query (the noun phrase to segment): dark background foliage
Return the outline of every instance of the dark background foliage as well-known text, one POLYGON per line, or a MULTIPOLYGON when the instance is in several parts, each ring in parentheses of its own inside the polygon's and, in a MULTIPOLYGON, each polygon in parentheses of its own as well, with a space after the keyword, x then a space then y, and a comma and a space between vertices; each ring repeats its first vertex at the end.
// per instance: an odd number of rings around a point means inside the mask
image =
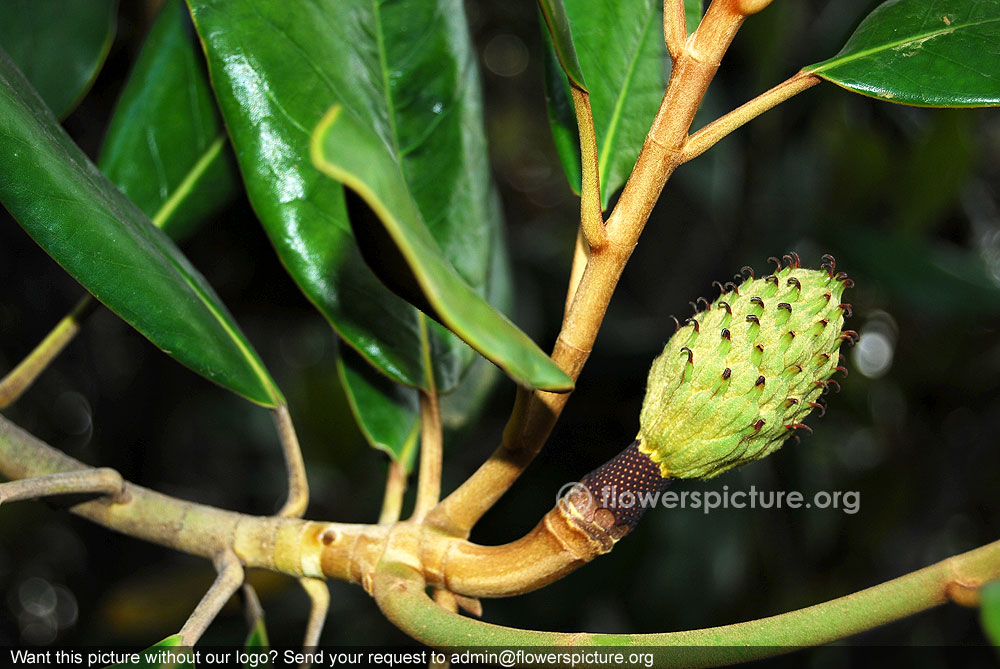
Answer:
MULTIPOLYGON (((856 281, 852 327, 862 333, 862 345, 847 354, 851 374, 824 418, 809 418, 817 433, 767 459, 705 483, 677 482, 673 490, 738 490, 859 491, 861 510, 655 510, 610 554, 544 590, 517 598, 484 603, 486 620, 538 629, 653 632, 717 625, 776 614, 855 591, 997 538, 1000 401, 1000 115, 991 110, 940 111, 881 104, 824 83, 752 123, 676 174, 653 214, 568 408, 537 462, 475 531, 474 540, 494 544, 521 537, 552 506, 557 488, 594 468, 628 444, 635 432, 647 367, 694 299, 747 263, 764 272, 766 257, 795 249, 812 266, 828 251, 856 281)), ((116 467, 130 480, 178 496, 248 512, 273 513, 284 495, 279 449, 267 414, 177 365, 105 310, 7 415, 48 442, 87 462, 116 467)), ((0 643, 148 643, 175 632, 213 577, 208 563, 102 530, 45 503, 23 503, 0 510, 0 643)), ((367 447, 352 421, 336 379, 334 336, 284 273, 246 201, 240 201, 183 246, 229 306, 287 394, 309 464, 313 518, 373 523, 381 497, 385 458, 367 447)), ((547 349, 557 333, 575 229, 577 201, 567 186, 550 140, 544 101, 536 8, 523 3, 469 3, 467 10, 481 57, 494 169, 503 197, 519 299, 515 319, 547 349)), ((697 126, 753 96, 807 64, 832 56, 875 1, 775 3, 747 23, 719 73, 697 126)), ((14 366, 76 301, 81 290, 4 214, 0 222, 0 370, 14 366)), ((123 3, 117 40, 95 88, 65 125, 90 155, 95 155, 112 107, 149 23, 141 4, 123 3)), ((850 643, 919 645, 984 644, 975 611, 949 606, 864 634, 850 643)), ((323 643, 405 642, 358 587, 332 582, 332 607, 323 643)), ((452 489, 493 450, 511 403, 513 386, 503 383, 474 431, 448 439, 444 489, 452 489)), ((273 643, 297 644, 306 615, 306 599, 290 578, 260 573, 251 576, 263 599, 273 643)), ((235 605, 215 624, 206 641, 233 642, 245 634, 235 605)), ((821 667, 850 656, 843 647, 796 658, 821 667)), ((946 661, 949 651, 938 648, 912 653, 916 666, 946 661)))

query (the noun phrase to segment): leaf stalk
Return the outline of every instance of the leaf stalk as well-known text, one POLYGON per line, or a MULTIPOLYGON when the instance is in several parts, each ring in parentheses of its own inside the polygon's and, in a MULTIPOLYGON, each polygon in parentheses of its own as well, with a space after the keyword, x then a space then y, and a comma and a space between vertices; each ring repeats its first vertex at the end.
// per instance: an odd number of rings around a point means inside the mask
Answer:
POLYGON ((98 304, 89 294, 85 294, 68 314, 64 317, 58 323, 35 348, 35 349, 0 381, 0 409, 4 409, 14 403, 34 382, 42 372, 46 369, 77 334, 88 317, 95 311, 98 304))
POLYGON ((819 77, 811 73, 801 71, 797 74, 702 128, 690 136, 685 143, 680 161, 687 162, 697 157, 709 149, 726 136, 746 123, 781 103, 821 82, 819 77))
POLYGON ((412 520, 420 522, 440 499, 443 451, 442 421, 438 396, 435 392, 420 391, 421 432, 420 455, 420 466, 416 498, 412 520))
POLYGON ((282 517, 301 517, 308 506, 309 500, 309 490, 304 461, 298 439, 287 405, 283 403, 271 410, 281 445, 285 464, 288 483, 288 498, 277 514, 282 517))

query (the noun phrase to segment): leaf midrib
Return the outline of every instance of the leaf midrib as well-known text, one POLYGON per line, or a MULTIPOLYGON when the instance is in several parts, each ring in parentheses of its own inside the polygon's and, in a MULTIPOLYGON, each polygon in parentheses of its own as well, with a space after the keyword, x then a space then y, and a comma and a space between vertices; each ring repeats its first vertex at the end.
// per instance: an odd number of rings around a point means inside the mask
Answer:
POLYGON ((379 0, 372 0, 372 8, 375 25, 376 42, 383 85, 383 93, 390 130, 391 147, 397 162, 402 170, 402 157, 400 153, 400 145, 395 114, 395 108, 391 93, 386 48, 379 4, 379 0))
MULTIPOLYGON (((409 189, 409 183, 404 166, 395 108, 390 87, 388 56, 385 43, 382 18, 378 0, 372 0, 373 15, 375 23, 376 41, 384 89, 383 93, 390 130, 392 152, 404 181, 409 189)), ((420 345, 422 366, 424 371, 426 390, 431 393, 436 394, 434 370, 427 327, 426 316, 420 311, 414 308, 420 330, 420 345)))
MULTIPOLYGON (((161 246, 160 242, 148 233, 133 217, 122 211, 113 194, 117 192, 121 200, 131 205, 141 218, 146 218, 146 214, 133 203, 81 153, 83 160, 79 160, 66 145, 76 148, 68 135, 51 133, 45 124, 40 124, 39 130, 44 133, 54 152, 65 156, 73 171, 78 171, 83 181, 87 183, 99 200, 103 201, 107 208, 105 214, 117 218, 123 223, 135 229, 168 263, 218 323, 240 352, 265 391, 275 405, 282 403, 281 394, 250 350, 218 310, 214 308, 206 294, 176 259, 161 246)), ((6 84, 6 89, 15 96, 17 103, 26 110, 32 110, 33 106, 20 90, 3 77, 0 81, 6 84)), ((39 146, 32 146, 32 150, 38 150, 39 146)))
POLYGON ((163 202, 151 219, 156 226, 161 228, 190 194, 196 183, 207 170, 215 159, 220 154, 225 142, 225 132, 219 134, 213 142, 208 145, 200 157, 191 168, 169 197, 163 202))
MULTIPOLYGON (((144 236, 169 264, 217 322, 239 351, 267 394, 275 405, 279 405, 283 403, 280 393, 271 380, 268 373, 261 365, 247 345, 227 321, 221 312, 214 307, 208 295, 197 283, 184 266, 175 259, 171 254, 164 250, 158 240, 146 233, 143 229, 139 226, 137 231, 144 236)), ((94 179, 92 174, 88 174, 87 178, 98 193, 102 194, 102 199, 107 199, 100 184, 94 179)), ((111 211, 118 212, 118 208, 112 200, 108 205, 111 211)), ((144 217, 146 216, 136 205, 135 209, 144 217)))
MULTIPOLYGON (((225 133, 223 132, 209 145, 188 172, 171 196, 166 199, 151 219, 159 229, 188 196, 199 178, 207 171, 211 164, 220 154, 225 143, 225 133)), ((180 266, 173 262, 169 255, 163 253, 217 321, 239 350, 252 370, 276 404, 281 404, 280 396, 267 374, 237 332, 233 330, 221 313, 215 309, 208 297, 180 266)))
POLYGON ((992 23, 1000 22, 1000 17, 967 23, 947 26, 945 28, 915 35, 893 42, 880 45, 838 58, 832 59, 819 64, 812 69, 805 69, 809 73, 820 73, 883 51, 898 49, 911 43, 925 41, 955 32, 962 29, 978 27, 992 23))

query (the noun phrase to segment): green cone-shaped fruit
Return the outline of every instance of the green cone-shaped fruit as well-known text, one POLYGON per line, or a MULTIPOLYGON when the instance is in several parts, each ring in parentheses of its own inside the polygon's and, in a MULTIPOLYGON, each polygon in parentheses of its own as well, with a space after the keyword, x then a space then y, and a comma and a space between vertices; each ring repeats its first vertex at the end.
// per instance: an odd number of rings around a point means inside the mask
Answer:
POLYGON ((843 340, 857 335, 851 331, 840 331, 849 306, 841 304, 843 291, 851 283, 846 274, 835 274, 832 256, 824 256, 823 270, 802 269, 794 253, 787 265, 772 275, 735 285, 678 329, 652 365, 640 418, 639 448, 660 466, 661 476, 672 478, 711 478, 729 469, 772 453, 799 428, 829 383, 828 379, 839 367, 839 349, 843 340))

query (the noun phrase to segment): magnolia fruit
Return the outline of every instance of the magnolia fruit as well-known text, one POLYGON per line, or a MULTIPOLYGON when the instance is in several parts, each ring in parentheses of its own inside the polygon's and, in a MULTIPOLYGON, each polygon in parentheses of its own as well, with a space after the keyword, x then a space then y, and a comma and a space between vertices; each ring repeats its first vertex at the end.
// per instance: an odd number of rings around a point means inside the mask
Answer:
POLYGON ((844 273, 835 273, 835 259, 826 255, 819 270, 803 269, 797 254, 785 255, 786 265, 775 259, 777 271, 758 279, 748 267, 749 279, 719 286, 721 295, 712 303, 700 298, 704 307, 677 329, 651 367, 640 417, 640 430, 634 442, 618 456, 584 478, 576 495, 566 498, 573 510, 618 538, 633 529, 643 511, 638 505, 610 507, 602 501, 629 493, 634 497, 664 488, 671 478, 709 479, 732 468, 771 454, 799 430, 812 431, 802 422, 814 408, 826 412, 820 397, 832 386, 840 386, 831 376, 846 369, 840 365, 840 344, 857 339, 857 332, 841 329, 852 308, 841 301, 844 290, 854 284, 844 273))
POLYGON ((659 465, 663 478, 711 478, 729 469, 766 456, 778 449, 798 429, 808 429, 802 421, 819 403, 835 371, 846 371, 839 364, 841 343, 857 334, 841 330, 850 306, 841 302, 843 291, 851 283, 846 274, 835 274, 832 256, 821 270, 801 269, 797 256, 789 256, 789 264, 768 276, 734 285, 683 325, 673 335, 651 368, 640 418, 639 449, 659 465))

